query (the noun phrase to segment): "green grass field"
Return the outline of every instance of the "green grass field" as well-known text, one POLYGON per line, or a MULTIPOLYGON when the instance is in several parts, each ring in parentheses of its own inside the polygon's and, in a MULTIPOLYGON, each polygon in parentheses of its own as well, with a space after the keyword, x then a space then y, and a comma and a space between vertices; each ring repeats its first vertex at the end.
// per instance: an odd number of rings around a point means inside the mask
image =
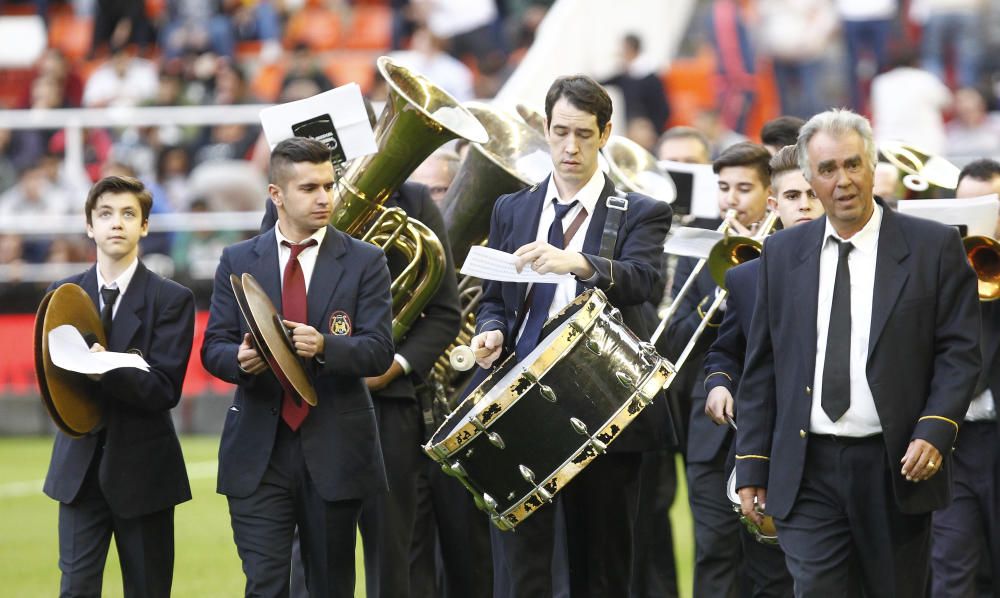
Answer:
MULTIPOLYGON (((47 438, 1 438, 0 446, 0 577, 3 581, 2 595, 11 598, 32 598, 57 595, 59 582, 57 539, 57 503, 44 496, 41 489, 51 450, 51 440, 47 438)), ((217 597, 242 595, 244 581, 233 541, 225 498, 215 493, 216 458, 218 437, 185 436, 182 441, 194 499, 179 506, 175 514, 175 565, 173 595, 180 597, 217 597)), ((686 490, 681 475, 677 498, 671 513, 682 596, 690 596, 693 549, 690 513, 687 507, 686 490)), ((104 580, 104 596, 123 596, 116 553, 112 544, 104 580)), ((359 541, 358 559, 358 596, 364 597, 363 580, 359 541)))

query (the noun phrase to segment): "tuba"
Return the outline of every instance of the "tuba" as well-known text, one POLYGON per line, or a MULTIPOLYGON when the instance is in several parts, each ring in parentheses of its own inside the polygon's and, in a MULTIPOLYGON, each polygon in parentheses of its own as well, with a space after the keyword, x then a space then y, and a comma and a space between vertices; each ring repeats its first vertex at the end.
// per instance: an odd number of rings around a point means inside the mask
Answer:
POLYGON ((951 191, 957 187, 960 169, 942 157, 934 155, 910 144, 900 141, 888 141, 880 144, 879 151, 891 164, 905 174, 902 181, 907 190, 917 198, 927 198, 940 196, 939 192, 946 190, 951 191))
MULTIPOLYGON (((442 210, 456 264, 462 263, 471 247, 485 242, 488 236, 493 205, 500 195, 514 192, 541 181, 551 171, 551 159, 543 136, 511 114, 481 102, 468 102, 463 105, 482 123, 489 135, 489 142, 471 144, 442 203, 442 210)), ((460 392, 467 377, 450 367, 450 360, 456 348, 468 344, 475 333, 475 313, 482 291, 480 280, 470 277, 461 277, 458 286, 462 317, 462 325, 458 337, 435 363, 430 379, 438 398, 447 401, 460 392)))
POLYGON ((607 173, 615 184, 625 191, 638 192, 668 203, 673 203, 676 198, 676 189, 672 179, 668 173, 658 166, 656 158, 642 146, 623 136, 611 135, 602 151, 608 166, 607 173))
POLYGON ((401 209, 384 209, 383 204, 432 152, 447 141, 459 138, 476 143, 485 143, 488 139, 487 132, 475 117, 448 94, 425 78, 393 62, 390 58, 383 56, 376 61, 379 72, 388 84, 389 92, 385 107, 375 126, 377 152, 352 161, 338 180, 334 192, 334 209, 330 222, 335 228, 382 247, 384 251, 397 250, 407 259, 408 265, 392 282, 394 340, 399 341, 416 320, 437 289, 445 273, 445 253, 442 243, 426 225, 407 216, 401 209))

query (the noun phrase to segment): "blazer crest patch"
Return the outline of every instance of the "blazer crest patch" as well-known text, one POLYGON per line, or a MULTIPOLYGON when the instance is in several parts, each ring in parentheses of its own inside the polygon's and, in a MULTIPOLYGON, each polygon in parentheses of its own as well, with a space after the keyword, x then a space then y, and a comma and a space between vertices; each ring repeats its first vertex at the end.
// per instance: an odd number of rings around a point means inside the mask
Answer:
POLYGON ((335 335, 347 336, 351 335, 352 330, 352 326, 350 318, 346 312, 342 311, 336 311, 331 314, 329 326, 330 332, 335 335))

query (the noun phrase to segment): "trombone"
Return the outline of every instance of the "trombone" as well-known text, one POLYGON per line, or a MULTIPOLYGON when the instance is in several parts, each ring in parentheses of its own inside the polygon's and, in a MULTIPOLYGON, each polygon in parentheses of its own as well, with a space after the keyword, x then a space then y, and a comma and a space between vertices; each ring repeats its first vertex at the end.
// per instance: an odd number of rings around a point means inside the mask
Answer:
POLYGON ((678 308, 681 299, 690 289, 703 267, 708 264, 709 270, 718 287, 714 300, 700 322, 698 327, 673 365, 678 372, 693 350, 709 322, 728 295, 724 282, 725 274, 730 268, 760 256, 764 239, 774 228, 778 220, 777 211, 770 211, 753 237, 737 236, 730 236, 728 220, 735 215, 735 210, 730 210, 718 230, 724 233, 724 238, 715 244, 707 257, 698 261, 685 283, 674 299, 650 340, 651 344, 655 345, 678 308))
POLYGON ((963 245, 965 249, 967 258, 977 277, 978 294, 980 302, 989 302, 1000 298, 1000 242, 990 237, 981 235, 963 237, 963 245))

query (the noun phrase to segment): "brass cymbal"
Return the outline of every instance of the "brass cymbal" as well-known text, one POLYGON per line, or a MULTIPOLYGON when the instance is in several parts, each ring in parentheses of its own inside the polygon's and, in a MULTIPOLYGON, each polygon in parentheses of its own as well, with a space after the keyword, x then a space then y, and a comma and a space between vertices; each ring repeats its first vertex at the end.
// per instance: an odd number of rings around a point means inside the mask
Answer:
POLYGON ((65 324, 73 325, 86 339, 90 335, 103 347, 107 344, 99 313, 89 295, 79 285, 67 283, 48 293, 42 301, 36 314, 34 330, 34 346, 35 368, 42 400, 54 422, 63 432, 72 437, 81 437, 98 429, 102 421, 102 410, 95 394, 93 382, 85 375, 59 368, 51 361, 48 343, 48 333, 53 329, 65 324))
POLYGON ((302 361, 295 352, 288 332, 274 306, 264 290, 251 274, 245 273, 240 277, 231 273, 230 281, 241 312, 250 329, 253 338, 258 350, 286 392, 303 400, 311 406, 316 406, 317 402, 316 392, 307 375, 302 361))

